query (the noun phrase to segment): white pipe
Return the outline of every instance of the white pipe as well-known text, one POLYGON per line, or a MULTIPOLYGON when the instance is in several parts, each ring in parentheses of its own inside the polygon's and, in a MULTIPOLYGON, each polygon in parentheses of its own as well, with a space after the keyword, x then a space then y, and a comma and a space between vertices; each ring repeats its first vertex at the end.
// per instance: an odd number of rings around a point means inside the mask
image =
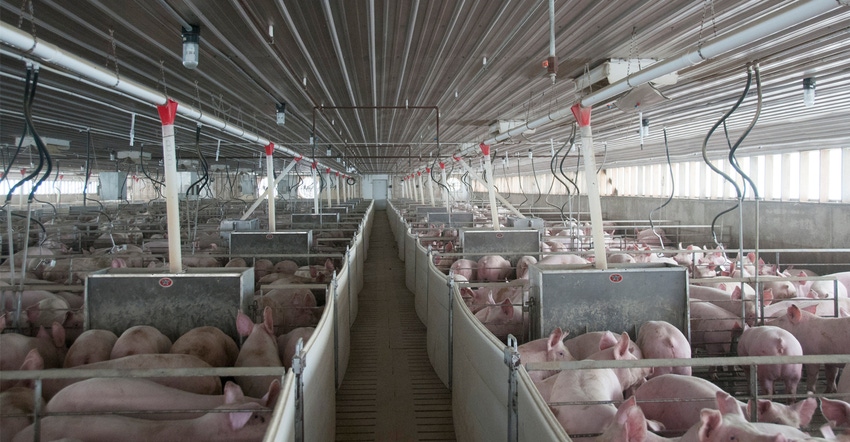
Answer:
POLYGON ((485 172, 487 177, 486 186, 489 198, 492 223, 494 231, 499 231, 500 229, 498 214, 498 208, 496 202, 495 190, 493 184, 493 175, 490 154, 490 145, 481 144, 480 147, 484 157, 484 162, 485 172))
POLYGON ((433 189, 433 181, 431 178, 431 170, 430 168, 426 168, 426 172, 428 176, 427 181, 428 185, 429 197, 430 195, 431 206, 435 207, 435 199, 433 189))
MULTIPOLYGON (((588 107, 605 102, 641 84, 649 82, 657 78, 696 64, 793 26, 847 4, 847 0, 804 0, 765 16, 746 26, 703 45, 699 45, 682 55, 656 63, 608 86, 586 96, 581 101, 582 107, 588 107)), ((494 144, 519 135, 526 131, 572 115, 570 107, 565 107, 492 138, 485 140, 484 144, 494 144)))
POLYGON ((604 239, 603 223, 594 154, 592 132, 590 124, 590 108, 582 108, 576 103, 573 111, 580 127, 582 140, 582 152, 584 159, 584 170, 591 221, 592 238, 594 243, 595 265, 597 269, 604 270, 608 268, 604 239))
POLYGON ((554 0, 549 0, 549 30, 550 36, 549 57, 555 57, 556 48, 555 47, 555 11, 554 0))
MULTIPOLYGON (((495 197, 510 211, 515 215, 520 218, 527 218, 521 213, 511 204, 508 200, 503 197, 497 192, 494 192, 495 197)), ((462 158, 455 156, 454 158, 469 175, 471 177, 482 183, 486 182, 475 172, 468 166, 462 158)))
POLYGON ((341 185, 341 181, 339 173, 337 173, 336 176, 337 185, 336 186, 336 195, 337 205, 341 205, 340 189, 341 185))
POLYGON ((444 201, 446 206, 446 210, 450 213, 450 192, 448 189, 447 177, 445 169, 445 163, 441 161, 439 164, 441 170, 441 174, 442 182, 445 187, 443 190, 444 201))
POLYGON ((267 161, 267 179, 266 179, 268 186, 266 193, 268 202, 268 206, 269 232, 272 233, 276 231, 276 222, 275 203, 274 190, 276 186, 276 182, 274 178, 273 145, 269 145, 266 147, 267 161))
POLYGON ((173 123, 177 107, 177 102, 169 100, 168 104, 157 107, 162 121, 163 153, 163 161, 165 173, 165 195, 166 201, 169 267, 171 273, 183 273, 180 229, 177 164, 175 144, 174 127, 173 123))
MULTIPOLYGON (((35 38, 31 35, 5 22, 0 22, 0 41, 5 44, 16 48, 39 59, 45 64, 57 66, 122 93, 156 106, 167 104, 168 97, 158 91, 135 82, 117 77, 113 72, 109 71, 98 65, 66 52, 57 46, 35 38)), ((201 111, 190 106, 181 104, 176 111, 179 115, 230 134, 241 139, 264 146, 269 144, 270 140, 236 126, 230 125, 225 121, 202 113, 201 111)), ((281 146, 280 151, 291 155, 298 156, 297 152, 281 146)))
POLYGON ((247 219, 251 214, 262 202, 272 190, 272 189, 276 188, 278 184, 288 173, 301 159, 301 156, 295 158, 295 160, 287 166, 275 180, 273 186, 269 186, 263 194, 257 198, 250 208, 244 213, 240 219, 243 220, 247 219))
POLYGON ((328 207, 332 206, 331 193, 331 170, 329 169, 328 168, 326 173, 327 177, 326 190, 327 208, 328 207))
POLYGON ((319 214, 319 208, 320 190, 319 183, 317 177, 317 165, 314 161, 311 168, 311 176, 313 181, 314 193, 314 214, 319 214))
POLYGON ((417 172, 418 186, 420 202, 424 205, 425 204, 424 187, 421 172, 417 172))

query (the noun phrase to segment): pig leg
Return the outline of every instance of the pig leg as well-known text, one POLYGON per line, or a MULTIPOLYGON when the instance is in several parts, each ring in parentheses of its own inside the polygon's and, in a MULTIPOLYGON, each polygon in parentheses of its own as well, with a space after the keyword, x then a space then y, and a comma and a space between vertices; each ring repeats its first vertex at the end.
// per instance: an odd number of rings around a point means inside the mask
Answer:
MULTIPOLYGON (((825 364, 826 389, 826 393, 833 393, 837 392, 837 385, 836 383, 838 375, 839 369, 844 365, 840 364, 825 364)), ((850 374, 847 375, 850 376, 850 374)))
POLYGON ((819 364, 806 364, 805 367, 807 375, 806 377, 807 385, 807 391, 816 392, 815 386, 818 378, 820 366, 819 364))

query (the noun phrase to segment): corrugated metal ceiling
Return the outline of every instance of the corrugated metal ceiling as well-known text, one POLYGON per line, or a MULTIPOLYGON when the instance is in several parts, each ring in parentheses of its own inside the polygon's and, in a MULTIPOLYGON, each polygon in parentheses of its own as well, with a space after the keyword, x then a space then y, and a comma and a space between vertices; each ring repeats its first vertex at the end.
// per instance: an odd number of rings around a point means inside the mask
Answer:
MULTIPOLYGON (((556 0, 556 51, 559 61, 557 82, 553 85, 540 63, 548 56, 548 2, 539 0, 490 1, 304 0, 168 0, 86 1, 34 0, 23 4, 0 1, 0 20, 132 80, 311 157, 325 157, 328 146, 332 149, 328 164, 342 156, 361 173, 408 173, 440 155, 444 157, 490 137, 488 124, 498 120, 533 120, 579 100, 573 79, 611 58, 646 58, 665 59, 749 25, 758 18, 797 2, 773 0, 635 1, 556 0), (200 65, 195 71, 181 66, 181 20, 201 26, 200 65), (287 102, 286 125, 275 125, 275 104, 287 102), (405 106, 439 107, 439 145, 435 109, 375 109, 405 106), (315 107, 326 107, 315 112, 316 148, 309 144, 315 107)), ((669 100, 643 109, 653 128, 642 150, 638 144, 638 115, 612 106, 596 106, 593 117, 595 142, 607 144, 606 163, 620 165, 664 158, 661 127, 666 127, 673 157, 689 157, 699 150, 705 133, 742 93, 748 62, 759 62, 765 101, 760 122, 741 150, 787 150, 849 146, 850 128, 846 114, 850 93, 850 8, 837 3, 834 10, 769 37, 746 43, 741 49, 680 71, 677 84, 657 87, 669 100), (802 107, 802 78, 817 77, 817 106, 802 107)), ((41 136, 71 140, 71 150, 57 156, 61 167, 75 169, 84 161, 89 129, 99 169, 112 169, 109 151, 138 150, 142 142, 155 159, 161 156, 159 122, 154 107, 79 80, 78 76, 52 70, 44 64, 32 113, 41 136), (136 113, 135 146, 128 146, 132 114, 136 113)), ((4 45, 0 54, 0 144, 10 147, 22 130, 22 101, 25 67, 14 49, 4 45)), ((561 144, 571 135, 571 119, 558 121, 494 147, 501 152, 549 156, 551 140, 561 144)), ((210 159, 222 141, 219 162, 257 168, 262 148, 209 129, 202 132, 201 147, 210 159)), ((730 134, 736 138, 753 117, 756 87, 729 123, 730 134)), ((195 155, 194 123, 178 119, 177 140, 181 158, 195 155)), ((719 137, 710 144, 715 151, 726 149, 719 137)))

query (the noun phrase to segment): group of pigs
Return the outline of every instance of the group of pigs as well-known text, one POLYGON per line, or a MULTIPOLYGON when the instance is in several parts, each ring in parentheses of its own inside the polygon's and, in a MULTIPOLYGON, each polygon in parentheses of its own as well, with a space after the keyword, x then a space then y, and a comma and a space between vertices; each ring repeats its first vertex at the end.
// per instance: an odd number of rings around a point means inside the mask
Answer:
MULTIPOLYGON (((4 308, 0 321, 0 329, 5 329, 15 322, 18 327, 0 335, 0 370, 36 370, 54 368, 109 369, 244 367, 282 367, 281 373, 290 366, 299 339, 307 343, 322 312, 311 289, 298 287, 303 284, 327 284, 333 276, 334 264, 328 259, 323 265, 299 266, 289 259, 274 264, 269 260, 259 259, 254 262, 256 289, 254 300, 263 318, 257 325, 243 312, 238 312, 234 321, 239 334, 245 338, 241 349, 232 338, 215 327, 201 327, 191 330, 173 342, 157 330, 148 326, 132 327, 119 336, 107 330, 83 330, 82 297, 71 293, 28 290, 16 293, 10 286, 3 292, 4 308)), ((110 378, 43 380, 41 410, 48 415, 40 420, 41 437, 45 440, 68 438, 108 440, 131 440, 134 436, 167 440, 261 440, 280 390, 280 376, 261 377, 245 376, 226 381, 223 387, 219 376, 144 379, 110 378), (96 415, 91 413, 113 412, 117 410, 127 411, 118 414, 96 415), (61 413, 87 413, 68 416, 61 413)), ((33 381, 3 381, 0 387, 0 442, 33 440, 33 413, 36 407, 33 381)), ((52 275, 67 284, 70 273, 49 273, 42 257, 30 267, 27 284, 38 283, 41 277, 52 275)), ((91 266, 122 267, 115 260, 127 261, 120 254, 110 253, 91 266)), ((204 260, 202 255, 191 265, 222 266, 216 258, 204 260)), ((225 266, 248 267, 243 259, 233 259, 225 266)), ((73 273, 86 271, 75 262, 73 273)))
MULTIPOLYGON (((668 440, 651 432, 665 430, 664 434, 680 436, 682 441, 759 440, 814 440, 798 428, 808 426, 817 407, 816 398, 810 398, 788 405, 766 400, 741 404, 710 382, 691 375, 690 367, 660 368, 650 369, 628 369, 566 370, 559 372, 531 371, 531 375, 544 399, 550 403, 580 403, 584 405, 559 405, 550 407, 559 421, 575 440, 621 441, 668 440), (755 406, 759 422, 751 423, 744 418, 755 406)), ((754 304, 755 293, 749 285, 742 296, 741 283, 721 282, 715 285, 690 285, 692 339, 690 343, 676 327, 662 321, 649 321, 639 329, 637 342, 631 342, 625 333, 618 337, 612 332, 592 332, 564 341, 567 333, 558 328, 547 338, 529 342, 519 347, 522 362, 593 359, 598 360, 652 358, 690 358, 692 350, 715 356, 729 355, 734 348, 740 356, 776 356, 850 354, 850 319, 842 310, 837 317, 821 317, 817 306, 831 304, 834 291, 804 283, 785 282, 795 288, 779 291, 779 285, 768 286, 763 293, 764 317, 773 318, 767 325, 753 326, 762 313, 754 304), (739 343, 733 348, 733 338, 737 335, 739 343)), ((495 287, 461 288, 461 294, 470 310, 493 334, 502 339, 509 333, 521 337, 525 328, 521 307, 528 283, 522 282, 495 287)), ((478 260, 441 258, 437 255, 435 264, 459 282, 502 282, 527 279, 528 266, 538 262, 534 257, 523 256, 514 267, 506 258, 494 255, 483 256, 478 260)), ((783 381, 788 394, 796 394, 802 368, 800 364, 759 365, 757 373, 762 394, 773 395, 775 381, 783 381)), ((822 398, 821 412, 835 428, 850 427, 850 406, 847 402, 822 398)), ((826 393, 850 393, 850 374, 835 382, 840 367, 827 365, 826 393)), ((588 260, 572 254, 549 254, 540 259, 541 264, 588 264, 588 260)), ((762 271, 763 277, 776 270, 762 262, 756 268, 751 254, 739 266, 746 272, 762 271)), ((819 365, 807 366, 807 390, 815 391, 819 365)), ((847 301, 844 284, 839 282, 838 305, 847 301)), ((704 255, 689 263, 692 270, 705 261, 704 255)), ((719 253, 709 252, 710 259, 720 260, 719 253)), ((837 274, 838 281, 846 281, 847 274, 837 274)), ((691 247, 687 255, 693 257, 698 249, 691 247)), ((823 428, 824 435, 831 434, 831 428, 823 428)), ((735 261, 722 264, 735 268, 735 261)))

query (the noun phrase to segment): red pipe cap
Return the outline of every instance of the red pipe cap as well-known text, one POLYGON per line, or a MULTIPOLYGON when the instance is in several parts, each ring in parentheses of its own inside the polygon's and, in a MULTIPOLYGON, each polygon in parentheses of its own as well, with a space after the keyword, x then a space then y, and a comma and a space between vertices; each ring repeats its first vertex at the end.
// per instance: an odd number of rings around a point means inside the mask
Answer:
POLYGON ((426 167, 426 173, 430 174, 431 173, 431 169, 426 167))
POLYGON ((488 156, 490 155, 490 146, 485 144, 482 141, 479 146, 483 154, 483 155, 488 156))
POLYGON ((315 160, 312 164, 312 169, 317 169, 318 164, 315 160))
POLYGON ((580 103, 577 103, 571 107, 571 110, 578 123, 579 127, 585 127, 590 125, 591 117, 591 113, 592 107, 586 107, 588 108, 581 107, 580 103))
POLYGON ((167 104, 156 106, 159 113, 161 120, 163 126, 169 125, 173 125, 176 115, 176 111, 178 104, 177 102, 169 98, 166 103, 167 104))
POLYGON ((303 159, 303 156, 302 155, 298 155, 298 156, 294 158, 294 161, 298 162, 303 159))
POLYGON ((326 171, 327 174, 330 174, 331 173, 331 169, 329 168, 327 168, 326 171))
POLYGON ((267 156, 272 156, 274 151, 274 144, 275 143, 271 142, 269 144, 265 146, 265 152, 267 156))
POLYGON ((421 178, 421 171, 417 171, 417 176, 420 176, 421 178))
POLYGON ((445 163, 443 162, 439 162, 439 167, 444 170, 445 168, 445 163))

